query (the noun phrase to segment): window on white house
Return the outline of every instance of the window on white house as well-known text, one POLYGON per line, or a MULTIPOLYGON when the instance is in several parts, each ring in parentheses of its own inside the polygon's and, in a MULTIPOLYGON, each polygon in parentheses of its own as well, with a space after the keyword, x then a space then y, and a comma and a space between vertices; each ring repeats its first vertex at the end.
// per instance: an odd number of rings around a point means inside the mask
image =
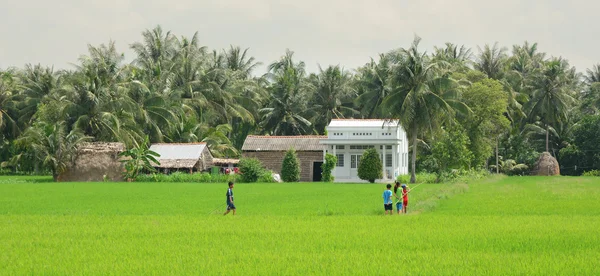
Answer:
POLYGON ((386 158, 385 161, 386 167, 392 167, 392 162, 393 162, 392 158, 392 154, 386 154, 386 158))
POLYGON ((336 149, 343 149, 341 150, 345 149, 345 146, 343 145, 338 145, 337 144, 336 149))
POLYGON ((337 163, 336 166, 339 167, 344 167, 344 154, 336 154, 337 159, 337 163))
POLYGON ((362 155, 351 155, 351 168, 356 169, 354 168, 358 168, 360 161, 360 159, 362 155))

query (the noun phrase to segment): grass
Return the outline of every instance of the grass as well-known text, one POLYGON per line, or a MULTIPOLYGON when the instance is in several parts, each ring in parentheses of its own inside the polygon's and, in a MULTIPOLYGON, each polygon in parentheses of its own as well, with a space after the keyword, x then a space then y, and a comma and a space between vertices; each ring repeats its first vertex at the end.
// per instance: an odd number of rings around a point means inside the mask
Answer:
POLYGON ((600 178, 586 177, 495 177, 469 184, 425 184, 415 187, 410 199, 409 216, 384 216, 381 196, 383 184, 334 184, 312 183, 286 184, 236 184, 235 191, 238 214, 223 217, 226 184, 166 183, 48 183, 42 178, 0 177, 0 275, 25 274, 187 274, 220 275, 310 274, 329 275, 416 274, 423 275, 440 274, 599 275, 600 269, 595 264, 600 258, 600 178))

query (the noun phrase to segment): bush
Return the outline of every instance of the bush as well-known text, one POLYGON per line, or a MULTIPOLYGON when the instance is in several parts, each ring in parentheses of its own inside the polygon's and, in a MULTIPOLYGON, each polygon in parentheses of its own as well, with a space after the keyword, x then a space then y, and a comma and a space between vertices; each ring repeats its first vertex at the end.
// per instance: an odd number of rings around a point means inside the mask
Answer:
POLYGON ((254 158, 243 158, 239 161, 238 165, 241 175, 240 180, 247 183, 256 182, 263 173, 264 171, 262 164, 258 159, 254 158))
POLYGON ((592 171, 587 171, 583 173, 583 176, 600 176, 600 171, 598 170, 590 170, 592 171))
POLYGON ((260 176, 258 180, 258 182, 265 183, 272 183, 276 181, 273 178, 273 171, 269 170, 263 170, 263 171, 260 176))
POLYGON ((523 164, 518 164, 514 166, 513 166, 510 171, 507 172, 507 174, 511 176, 518 175, 525 175, 529 174, 529 168, 527 165, 523 164))
POLYGON ((337 163, 337 157, 331 154, 327 153, 325 157, 325 162, 321 165, 322 171, 322 181, 325 182, 333 182, 334 178, 331 173, 332 171, 335 167, 337 163))
POLYGON ((281 177, 284 182, 298 182, 300 178, 300 166, 299 161, 296 152, 293 148, 287 151, 282 163, 281 177))
POLYGON ((369 181, 370 183, 374 183, 376 179, 381 179, 383 175, 382 169, 383 171, 382 163, 377 152, 374 148, 366 149, 360 160, 358 168, 358 178, 369 181))

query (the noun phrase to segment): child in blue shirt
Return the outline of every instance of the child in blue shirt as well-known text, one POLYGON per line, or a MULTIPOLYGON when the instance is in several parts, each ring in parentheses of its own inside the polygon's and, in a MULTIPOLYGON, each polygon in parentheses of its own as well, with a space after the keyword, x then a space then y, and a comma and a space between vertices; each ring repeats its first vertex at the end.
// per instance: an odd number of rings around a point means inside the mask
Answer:
POLYGON ((392 215, 393 213, 392 201, 392 197, 391 184, 387 184, 387 189, 383 192, 384 206, 385 214, 387 215, 389 210, 389 214, 392 215))

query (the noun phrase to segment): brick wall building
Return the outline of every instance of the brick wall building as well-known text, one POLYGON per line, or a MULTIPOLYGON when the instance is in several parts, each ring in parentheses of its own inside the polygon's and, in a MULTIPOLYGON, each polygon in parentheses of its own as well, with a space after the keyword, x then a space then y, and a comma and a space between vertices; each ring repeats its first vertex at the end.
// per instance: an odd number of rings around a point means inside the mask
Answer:
POLYGON ((318 143, 321 139, 326 138, 326 136, 248 136, 246 139, 242 148, 242 157, 256 158, 261 161, 266 168, 280 174, 283 160, 286 151, 293 147, 296 150, 300 164, 301 171, 300 176, 300 181, 320 181, 321 177, 321 166, 323 162, 323 157, 325 146, 318 143))

